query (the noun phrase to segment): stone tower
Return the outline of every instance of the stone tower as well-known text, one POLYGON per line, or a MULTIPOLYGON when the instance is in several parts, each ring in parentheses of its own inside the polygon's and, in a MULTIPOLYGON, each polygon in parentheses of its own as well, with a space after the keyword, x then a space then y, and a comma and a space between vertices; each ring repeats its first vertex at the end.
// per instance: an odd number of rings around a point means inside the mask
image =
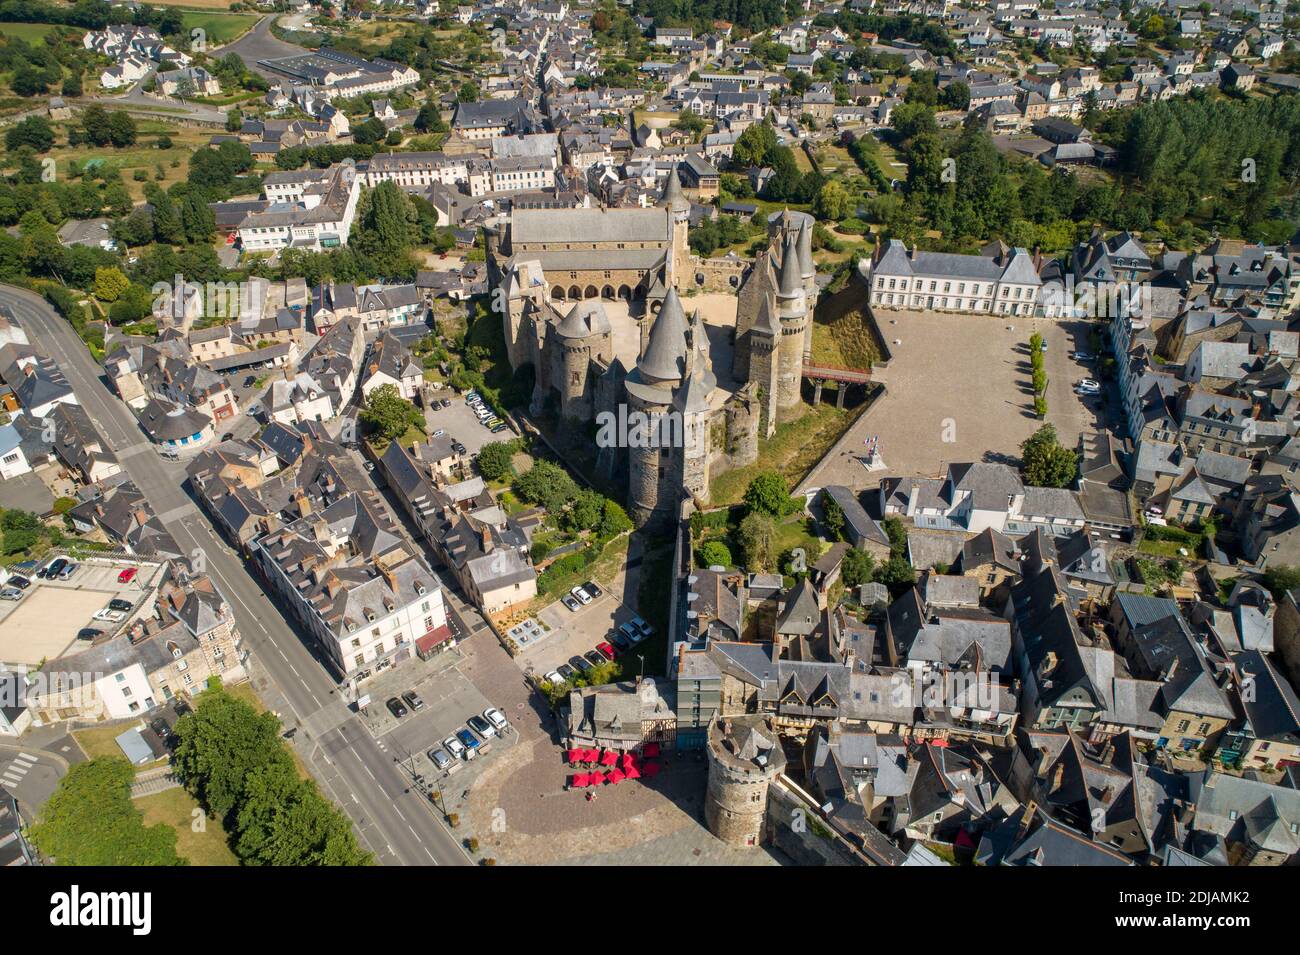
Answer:
POLYGON ((737 293, 737 312, 735 342, 733 357, 733 377, 738 381, 747 381, 750 375, 751 348, 749 335, 763 302, 772 296, 776 290, 775 274, 770 251, 765 250, 758 253, 753 264, 746 272, 737 293))
POLYGON ((784 242, 776 296, 778 315, 782 333, 778 349, 778 408, 785 409, 796 406, 800 400, 804 345, 810 319, 798 254, 798 240, 795 232, 787 232, 784 242))
POLYGON ((690 254, 688 237, 691 203, 684 195, 677 169, 675 165, 669 171, 660 207, 666 210, 670 220, 671 249, 667 257, 667 268, 666 285, 680 288, 683 282, 689 282, 690 254))
POLYGON ((559 350, 560 366, 556 372, 562 416, 586 422, 592 419, 594 412, 593 396, 594 384, 591 374, 594 359, 608 360, 612 353, 612 330, 607 314, 599 300, 588 300, 576 304, 555 328, 555 337, 559 350))
POLYGON ((769 785, 785 769, 786 761, 776 733, 768 719, 759 715, 714 718, 709 727, 707 743, 708 779, 705 812, 706 825, 717 838, 734 847, 758 846, 763 840, 769 785))
POLYGON ((655 424, 649 435, 628 434, 629 515, 638 526, 669 516, 680 498, 682 485, 680 471, 680 434, 671 427, 661 427, 668 412, 674 408, 674 393, 682 384, 686 371, 688 348, 686 319, 677 291, 669 287, 662 307, 653 320, 646 347, 636 366, 625 380, 629 421, 638 412, 655 424))
POLYGON ((711 368, 707 348, 707 340, 702 319, 697 311, 693 317, 689 333, 690 341, 683 384, 674 395, 674 409, 681 417, 682 427, 681 472, 683 489, 700 505, 706 504, 709 497, 709 461, 711 453, 710 426, 710 397, 717 383, 711 368))
POLYGON ((797 238, 797 246, 808 317, 806 324, 803 349, 805 362, 811 363, 813 338, 813 326, 812 315, 818 296, 816 280, 816 268, 812 253, 812 234, 814 222, 810 219, 803 219, 797 238))
POLYGON ((759 428, 764 437, 770 437, 774 432, 777 421, 777 412, 779 392, 779 350, 782 334, 782 327, 777 315, 774 295, 769 295, 762 300, 755 323, 749 334, 749 350, 750 354, 748 382, 755 386, 755 395, 759 403, 759 428))

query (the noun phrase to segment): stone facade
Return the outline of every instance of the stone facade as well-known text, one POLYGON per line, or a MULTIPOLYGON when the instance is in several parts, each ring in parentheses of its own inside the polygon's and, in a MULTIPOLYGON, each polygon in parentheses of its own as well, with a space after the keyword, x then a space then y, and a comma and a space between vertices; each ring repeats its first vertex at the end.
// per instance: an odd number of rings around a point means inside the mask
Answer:
POLYGON ((768 720, 761 716, 748 715, 715 719, 709 726, 707 745, 708 763, 708 781, 705 806, 706 825, 712 833, 725 843, 735 846, 758 846, 764 839, 767 804, 770 785, 784 770, 786 763, 776 731, 768 720))

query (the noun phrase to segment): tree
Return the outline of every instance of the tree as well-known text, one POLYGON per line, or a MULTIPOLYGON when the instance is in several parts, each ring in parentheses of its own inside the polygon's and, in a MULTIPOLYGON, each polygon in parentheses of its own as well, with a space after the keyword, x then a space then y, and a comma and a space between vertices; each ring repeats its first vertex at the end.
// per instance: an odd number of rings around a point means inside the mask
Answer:
POLYGON ((73 764, 42 811, 40 821, 31 830, 32 842, 46 855, 65 866, 175 866, 185 864, 176 854, 176 830, 162 823, 146 827, 141 813, 131 800, 130 787, 136 771, 124 758, 110 757, 73 764))
POLYGON ((235 851, 244 864, 282 866, 356 866, 370 864, 370 857, 357 844, 348 819, 322 797, 313 782, 300 779, 291 761, 279 761, 250 771, 246 780, 245 797, 237 813, 235 851))
POLYGON ((581 531, 594 529, 602 518, 604 497, 591 489, 580 489, 574 498, 567 516, 568 523, 574 531, 581 531))
POLYGON ((875 579, 879 582, 884 584, 895 594, 902 592, 915 583, 915 571, 904 557, 896 555, 890 557, 886 562, 878 567, 875 572, 875 579))
POLYGON ((402 397, 396 386, 387 384, 374 389, 366 397, 358 418, 375 432, 379 434, 385 443, 399 438, 411 425, 416 424, 420 417, 420 413, 411 402, 402 397))
POLYGON ((353 138, 356 143, 364 145, 370 145, 382 141, 387 134, 387 129, 379 119, 372 117, 352 127, 353 138))
POLYGON ((552 462, 543 460, 535 463, 530 469, 515 480, 514 489, 524 500, 540 506, 545 510, 557 515, 577 496, 578 488, 571 476, 560 466, 552 462))
POLYGON ((6 148, 12 152, 26 145, 39 153, 48 151, 54 145, 54 133, 47 119, 43 116, 33 115, 24 119, 6 131, 5 138, 6 148))
POLYGON ((845 552, 841 568, 841 579, 846 587, 855 587, 870 581, 874 565, 874 559, 870 553, 856 548, 852 548, 845 552))
POLYGON ((799 508, 799 502, 791 497, 787 489, 785 480, 776 471, 769 471, 758 474, 749 484, 744 494, 743 501, 749 513, 764 513, 776 518, 785 517, 799 508))
POLYGON ((135 121, 129 113, 120 110, 112 113, 108 121, 109 139, 114 148, 122 148, 135 144, 137 137, 137 129, 135 121))
POLYGON ((1271 592, 1276 600, 1283 601, 1287 592, 1300 587, 1300 567, 1279 564, 1267 567, 1259 581, 1271 592))
POLYGON ((601 520, 597 528, 597 535, 602 539, 607 540, 632 529, 633 525, 630 518, 622 507, 616 502, 608 499, 604 502, 601 520))
POLYGON ((110 121, 108 112, 100 105, 96 104, 88 107, 82 112, 82 129, 87 140, 92 144, 98 146, 106 146, 111 142, 110 121))
POLYGON ((720 566, 726 568, 732 567, 732 556, 728 547, 722 541, 708 541, 698 547, 696 553, 697 559, 701 566, 705 567, 720 566))
POLYGON ((117 301, 126 291, 130 285, 129 279, 116 267, 102 267, 95 270, 94 296, 102 302, 111 303, 117 301))
POLYGON ((763 165, 769 152, 776 148, 777 142, 775 131, 766 121, 748 127, 741 133, 733 147, 731 162, 733 167, 741 169, 763 165))
POLYGON ((828 494, 823 493, 822 500, 823 519, 821 523, 827 537, 834 542, 842 539, 845 522, 845 515, 839 504, 828 494))
POLYGON ((737 530, 737 539, 746 569, 752 572, 764 572, 772 570, 774 566, 775 551, 776 523, 771 515, 763 512, 752 512, 742 520, 737 530))
POLYGON ((480 475, 485 479, 491 481, 499 480, 513 473, 512 461, 514 450, 512 442, 491 442, 481 447, 478 453, 477 464, 480 475))
POLYGON ((1022 473, 1025 483, 1032 486, 1058 488, 1067 487, 1074 481, 1078 466, 1075 452, 1060 445, 1054 425, 1044 424, 1021 445, 1022 455, 1022 473))
POLYGON ((237 132, 242 128, 243 117, 241 111, 237 108, 232 108, 226 112, 225 128, 229 132, 237 132))
POLYGON ((847 217, 850 212, 850 197, 846 189, 837 181, 831 180, 824 183, 816 194, 813 205, 813 212, 818 219, 838 221, 847 217))

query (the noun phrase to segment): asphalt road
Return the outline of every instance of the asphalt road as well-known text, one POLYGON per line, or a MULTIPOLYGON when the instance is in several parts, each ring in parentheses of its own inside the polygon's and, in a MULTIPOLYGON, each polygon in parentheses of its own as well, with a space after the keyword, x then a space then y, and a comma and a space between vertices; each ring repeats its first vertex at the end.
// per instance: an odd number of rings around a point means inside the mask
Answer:
POLYGON ((274 82, 289 79, 286 75, 260 65, 259 60, 283 57, 309 52, 306 48, 287 43, 276 38, 270 31, 276 19, 276 15, 268 15, 258 22, 254 28, 232 43, 212 51, 211 55, 218 59, 231 52, 239 54, 247 68, 274 82))
POLYGON ((69 324, 33 292, 0 285, 0 303, 12 309, 34 344, 57 362, 101 435, 182 548, 206 562, 206 568, 234 609, 255 678, 263 674, 272 684, 259 694, 287 725, 299 727, 294 743, 322 784, 353 820, 360 838, 382 864, 415 865, 468 865, 467 856, 428 803, 408 787, 391 755, 383 751, 338 693, 335 682, 256 582, 242 560, 224 544, 182 486, 185 478, 183 464, 164 462, 145 438, 128 409, 110 392, 102 371, 69 324))

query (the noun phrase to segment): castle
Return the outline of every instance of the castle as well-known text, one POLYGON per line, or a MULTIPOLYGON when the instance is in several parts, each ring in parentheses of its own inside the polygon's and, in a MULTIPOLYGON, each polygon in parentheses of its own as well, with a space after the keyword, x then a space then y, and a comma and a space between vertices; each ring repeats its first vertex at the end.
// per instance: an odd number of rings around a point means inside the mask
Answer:
POLYGON ((734 337, 728 334, 716 343, 731 350, 731 360, 713 361, 707 326, 698 310, 687 318, 683 293, 704 284, 704 262, 690 253, 688 241, 690 206, 674 168, 657 208, 516 209, 485 231, 494 307, 501 313, 511 368, 532 367, 536 378, 530 411, 537 414, 553 406, 572 434, 585 434, 601 421, 634 419, 673 422, 673 429, 654 429, 661 440, 600 442, 598 466, 609 477, 627 476, 630 516, 639 526, 675 513, 684 494, 706 504, 711 474, 756 460, 759 435, 766 436, 800 404, 803 364, 811 352, 813 307, 818 293, 812 250, 813 217, 788 210, 769 217, 767 248, 732 281, 738 301, 734 337))

